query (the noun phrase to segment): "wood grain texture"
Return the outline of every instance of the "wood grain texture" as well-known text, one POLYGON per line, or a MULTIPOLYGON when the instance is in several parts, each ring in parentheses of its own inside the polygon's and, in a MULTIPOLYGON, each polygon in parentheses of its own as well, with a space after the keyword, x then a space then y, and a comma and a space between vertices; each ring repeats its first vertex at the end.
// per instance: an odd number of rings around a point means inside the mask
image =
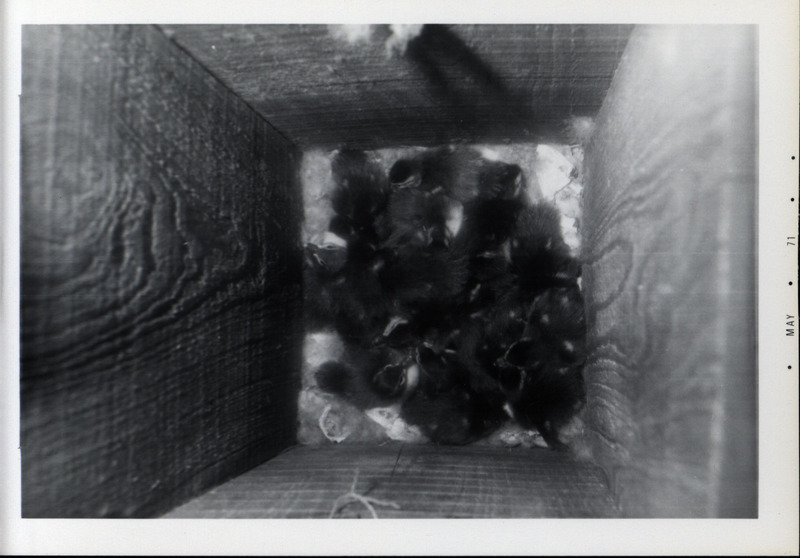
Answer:
POLYGON ((301 202, 295 176, 296 152, 293 145, 152 26, 26 26, 23 31, 22 147, 21 366, 22 508, 24 517, 148 516, 159 513, 261 462, 293 442, 302 335, 299 242, 301 202))
MULTIPOLYGON (((618 512, 599 467, 574 461, 566 454, 543 449, 505 449, 470 446, 462 447, 390 443, 383 445, 351 445, 299 446, 166 514, 165 518, 328 518, 336 499, 349 492, 358 469, 357 493, 395 504, 400 507, 375 506, 379 518, 462 518, 617 517, 618 512)), ((353 503, 338 511, 336 517, 371 517, 370 512, 360 504, 353 503)))
POLYGON ((303 147, 335 147, 344 142, 365 149, 404 145, 434 145, 453 141, 490 143, 547 140, 564 142, 563 120, 572 115, 593 115, 599 109, 632 27, 625 25, 450 25, 426 26, 419 38, 409 44, 405 54, 387 58, 385 45, 390 33, 388 25, 374 25, 370 38, 350 44, 325 25, 170 25, 163 28, 179 44, 295 143, 303 147))
POLYGON ((598 119, 596 133, 587 150, 584 213, 585 279, 590 355, 586 370, 588 386, 587 418, 597 459, 606 471, 626 516, 697 517, 755 517, 757 513, 757 467, 755 323, 756 83, 755 58, 756 30, 746 26, 638 27, 632 35, 598 119))

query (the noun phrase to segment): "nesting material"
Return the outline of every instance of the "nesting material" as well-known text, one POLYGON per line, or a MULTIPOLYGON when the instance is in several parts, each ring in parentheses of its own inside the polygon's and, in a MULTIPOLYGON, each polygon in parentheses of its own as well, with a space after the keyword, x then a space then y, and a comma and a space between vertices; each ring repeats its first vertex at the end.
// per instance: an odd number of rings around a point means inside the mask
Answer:
MULTIPOLYGON (((405 403, 417 387, 415 375, 419 373, 420 351, 406 353, 400 387, 395 389, 395 371, 390 362, 393 357, 398 363, 402 357, 390 348, 384 364, 374 364, 377 378, 396 391, 394 400, 387 404, 373 404, 330 393, 338 386, 320 385, 319 378, 336 378, 346 374, 340 370, 330 370, 327 376, 319 371, 331 362, 347 362, 347 345, 335 327, 316 324, 312 320, 307 330, 302 388, 299 399, 299 441, 304 444, 401 441, 415 443, 433 441, 441 443, 462 443, 468 438, 450 437, 435 428, 420 427, 419 415, 432 424, 448 421, 448 408, 437 401, 425 404, 442 407, 430 412, 419 403, 405 403), (403 409, 417 407, 416 425, 403 419, 403 409)), ((482 160, 517 166, 521 169, 520 196, 533 205, 546 202, 556 209, 563 240, 572 257, 580 255, 580 221, 582 186, 582 151, 579 146, 525 145, 475 145, 469 152, 478 154, 482 160)), ((337 177, 331 167, 337 152, 313 151, 304 155, 301 173, 305 202, 303 237, 307 247, 307 259, 338 269, 342 264, 340 254, 346 253, 347 241, 333 232, 337 214, 332 205, 332 196, 342 173, 337 177)), ((492 418, 496 425, 470 443, 500 447, 547 447, 547 443, 536 429, 519 426, 510 405, 506 404, 500 415, 492 418)), ((414 175, 401 167, 403 161, 423 160, 431 151, 421 147, 404 147, 374 151, 366 154, 371 163, 393 182, 390 187, 412 190, 419 185, 413 183, 414 175)), ((453 203, 445 209, 447 239, 455 238, 464 225, 464 209, 477 193, 464 191, 452 195, 468 203, 453 203)), ((382 338, 402 337, 407 324, 405 318, 396 316, 388 320, 382 331, 382 338)), ((562 441, 578 436, 583 428, 579 417, 575 417, 558 429, 562 441)), ((536 350, 520 345, 514 348, 522 360, 535 358, 536 350)), ((320 293, 306 290, 306 306, 313 306, 320 293)), ((431 271, 431 278, 439 277, 448 267, 431 271)), ((447 356, 441 347, 435 347, 432 354, 447 356)), ((520 313, 532 314, 534 308, 520 307, 520 313)), ((410 232, 401 242, 416 242, 410 232)), ((423 236, 425 231, 417 236, 428 243, 437 241, 423 236)), ((501 248, 509 258, 510 244, 501 248)), ((512 381, 524 382, 523 372, 512 381)), ((477 286, 471 298, 481 294, 477 286)), ((544 313, 544 324, 551 318, 544 313)), ((460 402, 451 402, 460 409, 460 402)), ((498 382, 508 381, 502 376, 498 382)))
POLYGON ((349 491, 335 500, 328 518, 335 518, 342 509, 352 503, 359 503, 365 507, 371 514, 371 518, 376 519, 379 517, 376 511, 375 507, 389 507, 395 509, 401 509, 397 502, 380 500, 376 498, 361 494, 356 491, 358 480, 359 471, 356 469, 353 481, 349 491))

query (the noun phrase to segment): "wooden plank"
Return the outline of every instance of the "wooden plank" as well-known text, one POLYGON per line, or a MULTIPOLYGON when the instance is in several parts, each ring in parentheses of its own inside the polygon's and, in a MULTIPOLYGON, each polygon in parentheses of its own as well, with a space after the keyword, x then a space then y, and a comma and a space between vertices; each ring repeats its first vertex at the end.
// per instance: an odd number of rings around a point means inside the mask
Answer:
POLYGON ((146 516, 159 513, 274 455, 294 440, 301 339, 301 263, 298 249, 301 202, 295 179, 296 148, 153 26, 26 26, 23 31, 22 147, 21 366, 22 508, 24 517, 146 516))
MULTIPOLYGON (((386 502, 393 502, 397 507, 377 505, 375 511, 379 518, 507 518, 560 517, 616 517, 618 513, 601 470, 593 465, 576 461, 566 454, 543 449, 503 449, 474 446, 462 447, 390 443, 383 445, 357 444, 295 447, 266 463, 166 514, 165 518, 327 518, 333 510, 337 498, 349 492, 355 479, 355 492, 386 502)), ((337 511, 336 517, 371 517, 369 510, 361 504, 352 503, 337 511)))
POLYGON ((349 42, 325 25, 170 25, 163 28, 179 44, 287 136, 302 147, 334 147, 343 142, 366 149, 402 145, 432 145, 454 141, 475 142, 528 142, 543 139, 564 143, 564 120, 573 115, 591 115, 598 111, 632 27, 623 25, 429 25, 402 55, 386 56, 386 42, 391 34, 387 25, 373 25, 370 37, 349 42))
POLYGON ((586 155, 587 176, 584 205, 585 285, 590 351, 586 372, 588 387, 587 419, 596 456, 608 474, 626 516, 753 517, 757 515, 757 463, 755 325, 756 79, 755 62, 756 32, 753 26, 654 26, 635 29, 597 121, 597 130, 586 155))

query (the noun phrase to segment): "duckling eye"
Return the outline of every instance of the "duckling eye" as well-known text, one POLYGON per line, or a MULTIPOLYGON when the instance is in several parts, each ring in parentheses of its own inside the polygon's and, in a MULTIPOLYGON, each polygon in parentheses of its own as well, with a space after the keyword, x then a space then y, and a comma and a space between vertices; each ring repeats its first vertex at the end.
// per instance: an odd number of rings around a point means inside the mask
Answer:
POLYGON ((391 183, 398 184, 407 181, 412 177, 414 170, 413 164, 409 161, 405 160, 398 160, 393 166, 390 171, 389 176, 391 183))

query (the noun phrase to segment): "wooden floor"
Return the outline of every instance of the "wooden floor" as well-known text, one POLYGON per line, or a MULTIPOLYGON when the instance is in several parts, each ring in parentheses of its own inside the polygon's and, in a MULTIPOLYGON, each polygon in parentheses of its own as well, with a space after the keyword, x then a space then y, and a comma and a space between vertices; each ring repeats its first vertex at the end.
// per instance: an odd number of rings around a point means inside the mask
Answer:
POLYGON ((372 517, 369 508, 354 498, 339 498, 349 493, 355 480, 355 493, 381 501, 372 505, 379 518, 537 518, 618 517, 619 513, 599 469, 590 464, 576 462, 567 455, 544 449, 509 449, 482 447, 449 447, 392 443, 383 445, 298 446, 166 514, 165 518, 328 518, 339 501, 334 517, 372 517))

